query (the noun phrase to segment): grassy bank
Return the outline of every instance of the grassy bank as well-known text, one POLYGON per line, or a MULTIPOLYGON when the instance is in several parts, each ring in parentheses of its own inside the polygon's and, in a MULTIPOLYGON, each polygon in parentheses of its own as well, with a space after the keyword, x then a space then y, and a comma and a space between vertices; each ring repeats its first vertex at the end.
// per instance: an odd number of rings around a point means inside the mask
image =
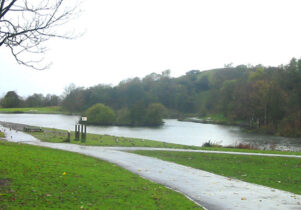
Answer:
POLYGON ((137 175, 131 173, 113 164, 102 161, 74 153, 26 145, 4 142, 0 142, 0 209, 22 209, 26 208, 30 209, 34 208, 39 209, 53 208, 62 209, 138 209, 142 208, 147 209, 185 209, 200 208, 180 194, 170 190, 162 186, 143 179, 137 175))
MULTIPOLYGON (((244 149, 237 148, 217 147, 205 147, 191 146, 178 144, 168 143, 157 141, 134 138, 122 137, 117 137, 108 135, 92 134, 87 133, 87 138, 86 142, 82 143, 81 141, 75 141, 75 137, 74 132, 71 132, 71 141, 70 143, 87 145, 94 146, 113 146, 136 147, 144 147, 167 148, 184 149, 203 150, 214 151, 237 152, 259 153, 272 154, 297 155, 301 155, 301 152, 277 151, 266 150, 244 149)), ((47 128, 44 128, 44 132, 35 132, 29 133, 42 141, 48 142, 59 143, 65 141, 67 137, 67 131, 63 130, 47 128)))
MULTIPOLYGON (((71 143, 75 144, 79 144, 93 146, 112 146, 135 147, 144 147, 167 148, 183 149, 204 150, 215 151, 236 152, 259 153, 273 154, 294 155, 301 155, 301 152, 296 152, 268 150, 249 149, 243 148, 239 148, 225 147, 219 146, 217 147, 212 144, 209 146, 193 146, 177 144, 163 142, 143 139, 134 138, 126 137, 119 137, 107 135, 95 134, 91 134, 87 133, 87 138, 86 142, 75 141, 75 137, 74 132, 71 132, 71 143)), ((49 128, 43 128, 43 132, 30 132, 29 134, 34 136, 42 141, 56 143, 60 143, 64 142, 67 138, 67 131, 65 130, 49 128)), ((11 127, 18 130, 23 131, 23 127, 26 125, 11 123, 2 123, 7 127, 11 127)), ((185 141, 185 139, 182 140, 185 141)))
MULTIPOLYGON (((168 143, 156 141, 140 139, 135 138, 117 137, 107 135, 91 134, 87 134, 86 142, 82 143, 81 141, 75 141, 75 136, 74 132, 71 132, 71 143, 78 144, 88 145, 93 146, 113 146, 136 147, 147 147, 170 148, 193 149, 200 149, 200 147, 168 143)), ((44 128, 44 132, 35 132, 29 133, 42 141, 53 142, 55 143, 62 142, 67 139, 67 131, 55 129, 44 128)))
POLYGON ((200 169, 221 175, 242 180, 248 182, 254 183, 279 189, 299 194, 301 194, 301 158, 270 157, 250 156, 222 154, 208 154, 200 153, 178 152, 150 151, 136 151, 133 153, 154 157, 199 169, 200 169))
POLYGON ((63 111, 60 106, 52 106, 50 107, 36 107, 18 108, 0 108, 0 113, 29 113, 46 114, 65 114, 67 113, 63 111))
MULTIPOLYGON (((234 148, 220 147, 204 147, 192 146, 177 144, 163 142, 143 139, 124 137, 117 137, 108 135, 92 134, 87 133, 87 137, 86 142, 76 141, 74 132, 71 132, 70 143, 87 145, 94 146, 112 146, 135 147, 147 147, 164 148, 187 149, 199 150, 220 151, 239 152, 260 153, 273 154, 296 155, 301 155, 301 152, 278 151, 247 149, 234 148)), ((42 141, 56 143, 60 143, 65 141, 67 137, 67 131, 65 130, 47 128, 43 128, 45 132, 31 132, 30 134, 42 141)))

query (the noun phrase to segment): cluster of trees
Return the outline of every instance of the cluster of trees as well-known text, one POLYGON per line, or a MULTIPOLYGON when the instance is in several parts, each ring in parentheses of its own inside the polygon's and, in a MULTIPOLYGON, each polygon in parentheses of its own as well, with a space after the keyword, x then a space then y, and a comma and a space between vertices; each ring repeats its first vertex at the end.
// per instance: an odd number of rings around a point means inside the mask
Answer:
POLYGON ((124 108, 117 111, 117 113, 112 109, 104 104, 98 103, 89 108, 84 114, 88 119, 87 123, 95 125, 111 125, 134 126, 155 126, 162 125, 163 123, 162 119, 165 113, 166 109, 162 104, 158 103, 153 103, 147 106, 141 103, 134 106, 130 109, 124 108))
POLYGON ((240 65, 235 67, 228 65, 224 68, 201 72, 197 70, 193 70, 186 73, 186 75, 176 78, 171 78, 169 69, 159 74, 153 73, 141 79, 137 78, 130 79, 120 82, 120 84, 114 87, 102 84, 88 88, 77 87, 73 86, 69 88, 68 92, 62 102, 63 108, 72 112, 82 112, 97 103, 102 103, 116 111, 116 118, 122 118, 124 122, 131 122, 132 126, 136 124, 134 119, 143 118, 146 114, 146 108, 153 103, 159 103, 166 107, 170 114, 176 113, 187 114, 191 114, 202 116, 213 114, 222 114, 231 121, 242 121, 250 127, 263 130, 267 132, 290 136, 300 136, 301 128, 301 60, 293 58, 287 65, 283 65, 276 67, 266 67, 261 65, 253 66, 240 65), (129 115, 132 119, 127 119, 129 115))
POLYGON ((1 107, 6 108, 11 108, 30 107, 37 107, 52 106, 56 106, 60 105, 61 101, 61 99, 59 96, 55 95, 47 94, 49 95, 44 96, 41 94, 34 94, 24 99, 20 96, 14 91, 10 91, 6 93, 6 94, 0 101, 0 103, 1 107))

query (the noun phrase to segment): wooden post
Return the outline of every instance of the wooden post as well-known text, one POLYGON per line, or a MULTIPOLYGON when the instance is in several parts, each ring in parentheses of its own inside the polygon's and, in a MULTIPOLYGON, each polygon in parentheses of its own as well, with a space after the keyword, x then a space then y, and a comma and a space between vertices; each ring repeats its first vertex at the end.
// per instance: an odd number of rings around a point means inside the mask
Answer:
POLYGON ((70 140, 71 134, 69 130, 67 134, 67 138, 66 142, 70 142, 70 140))
POLYGON ((81 125, 77 124, 75 126, 75 140, 78 141, 79 141, 79 134, 80 130, 79 126, 81 125))

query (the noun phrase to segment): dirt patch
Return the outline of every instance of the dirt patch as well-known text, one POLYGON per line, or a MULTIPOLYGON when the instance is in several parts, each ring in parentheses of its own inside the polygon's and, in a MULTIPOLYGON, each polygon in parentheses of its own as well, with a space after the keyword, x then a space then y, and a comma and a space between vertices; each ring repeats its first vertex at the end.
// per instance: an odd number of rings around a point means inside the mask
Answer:
POLYGON ((6 187, 10 185, 11 181, 10 179, 0 179, 0 189, 2 187, 6 187))
POLYGON ((10 179, 0 179, 0 189, 3 187, 8 187, 10 185, 11 181, 10 179))

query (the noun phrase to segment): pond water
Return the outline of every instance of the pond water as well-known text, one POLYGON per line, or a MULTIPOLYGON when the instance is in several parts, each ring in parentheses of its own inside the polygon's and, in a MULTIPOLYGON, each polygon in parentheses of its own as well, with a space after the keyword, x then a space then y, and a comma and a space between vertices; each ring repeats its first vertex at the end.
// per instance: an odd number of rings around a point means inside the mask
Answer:
MULTIPOLYGON (((253 144, 262 149, 264 148, 269 149, 273 147, 276 149, 282 150, 301 151, 301 138, 290 138, 267 135, 252 134, 243 132, 238 126, 231 126, 185 122, 178 121, 173 119, 166 119, 164 125, 156 128, 140 127, 99 126, 88 126, 86 131, 90 133, 139 138, 148 139, 180 144, 200 146, 204 143, 209 141, 217 143, 225 146, 243 143, 253 144)), ((54 128, 70 130, 74 130, 74 126, 78 120, 80 116, 75 116, 51 114, 0 114, 0 121, 12 122, 37 126, 54 128)))

